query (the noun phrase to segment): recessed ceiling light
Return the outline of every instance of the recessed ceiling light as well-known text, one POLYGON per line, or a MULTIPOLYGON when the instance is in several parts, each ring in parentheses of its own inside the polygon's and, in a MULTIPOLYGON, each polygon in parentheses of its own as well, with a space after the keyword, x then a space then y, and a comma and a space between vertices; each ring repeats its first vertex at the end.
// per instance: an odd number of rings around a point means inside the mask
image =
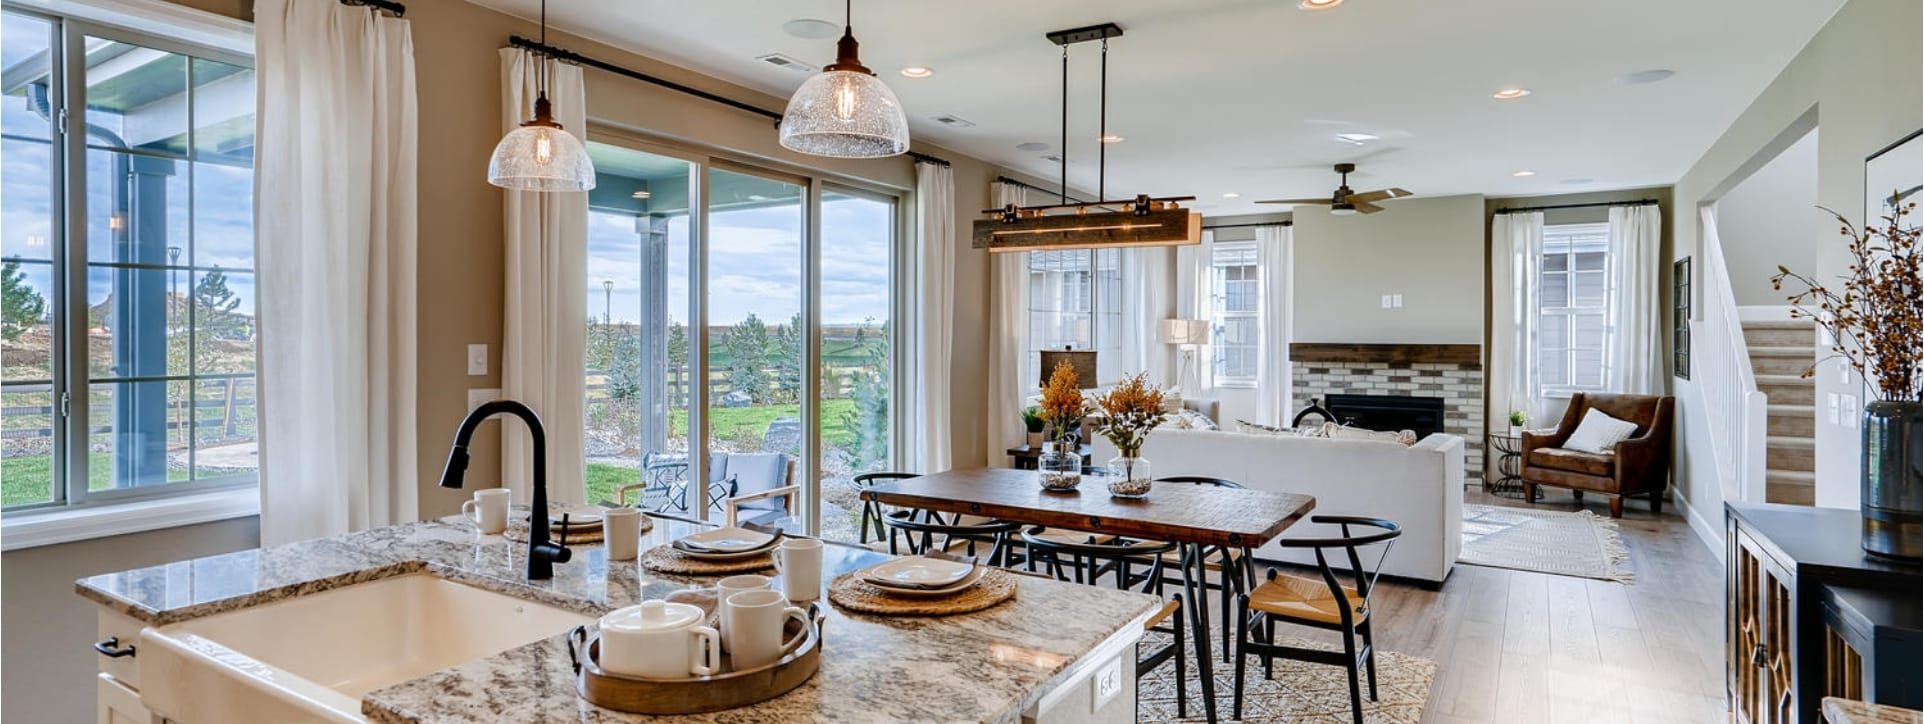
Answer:
POLYGON ((633 197, 631 198, 645 200, 651 198, 651 192, 644 190, 634 191, 631 195, 633 197))
POLYGON ((1521 98, 1532 93, 1530 89, 1519 87, 1505 87, 1493 93, 1493 98, 1505 100, 1521 98))
POLYGON ((1116 134, 1105 134, 1098 139, 1103 143, 1119 143, 1126 140, 1124 137, 1116 134))
POLYGON ((1042 142, 1027 142, 1016 145, 1016 148, 1021 151, 1030 152, 1045 151, 1051 148, 1049 144, 1042 142))
POLYGON ((817 19, 796 19, 784 23, 782 27, 785 33, 794 37, 806 39, 824 39, 835 38, 841 34, 843 26, 833 22, 817 19))
POLYGON ((901 68, 899 72, 903 76, 911 78, 925 78, 930 76, 934 73, 930 67, 912 65, 901 68))
POLYGON ((1240 194, 1236 192, 1227 192, 1221 195, 1226 199, 1232 199, 1239 198, 1240 194))
POLYGON ((1527 177, 1534 176, 1536 172, 1529 170, 1520 170, 1513 173, 1512 175, 1516 177, 1527 177))
POLYGON ((1336 134, 1335 138, 1340 141, 1348 144, 1360 146, 1379 139, 1380 137, 1373 134, 1358 132, 1348 132, 1336 134))
POLYGON ((1299 9, 1308 10, 1320 10, 1332 8, 1342 3, 1344 0, 1300 0, 1298 4, 1299 9))
POLYGON ((1675 75, 1675 71, 1668 69, 1649 69, 1622 74, 1618 78, 1619 82, 1626 85, 1635 85, 1656 83, 1666 80, 1675 75))

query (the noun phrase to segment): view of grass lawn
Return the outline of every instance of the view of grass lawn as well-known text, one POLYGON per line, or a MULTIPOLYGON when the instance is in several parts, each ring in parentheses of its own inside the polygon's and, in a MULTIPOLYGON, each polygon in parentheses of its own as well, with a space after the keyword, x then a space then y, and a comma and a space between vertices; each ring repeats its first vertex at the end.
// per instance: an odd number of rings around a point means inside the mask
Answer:
MULTIPOLYGON (((48 501, 51 497, 52 474, 50 456, 20 456, 0 459, 0 502, 7 506, 48 501)), ((107 453, 91 453, 89 461, 89 490, 98 491, 113 488, 112 455, 107 453)), ((188 471, 169 468, 167 475, 168 483, 189 480, 188 471)))

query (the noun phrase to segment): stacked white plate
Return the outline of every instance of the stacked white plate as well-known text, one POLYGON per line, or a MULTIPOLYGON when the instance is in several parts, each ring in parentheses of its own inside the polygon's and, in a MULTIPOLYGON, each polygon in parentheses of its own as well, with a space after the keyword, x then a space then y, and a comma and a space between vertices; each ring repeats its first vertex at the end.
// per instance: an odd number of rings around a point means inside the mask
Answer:
POLYGON ((780 535, 731 526, 693 534, 674 541, 671 545, 677 551, 692 558, 717 561, 734 560, 766 554, 779 544, 780 535))
POLYGON ((599 530, 602 525, 602 515, 605 509, 598 506, 586 505, 572 505, 554 509, 550 516, 551 530, 563 530, 564 513, 566 517, 566 532, 575 533, 593 529, 599 530))
POLYGON ((863 582, 892 595, 919 597, 939 597, 957 594, 977 584, 986 572, 986 568, 974 562, 917 556, 894 559, 865 569, 861 574, 863 582))

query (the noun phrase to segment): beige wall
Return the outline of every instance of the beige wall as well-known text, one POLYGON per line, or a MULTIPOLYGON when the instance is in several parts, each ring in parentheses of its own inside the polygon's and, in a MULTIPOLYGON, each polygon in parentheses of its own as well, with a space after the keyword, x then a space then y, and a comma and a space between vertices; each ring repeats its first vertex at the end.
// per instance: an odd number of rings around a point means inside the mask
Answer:
POLYGON ((1317 210, 1304 210, 1294 215, 1294 342, 1349 342, 1480 343, 1483 337, 1484 201, 1480 194, 1404 199, 1384 203, 1385 211, 1376 214, 1340 217, 1317 210), (1382 295, 1403 294, 1403 308, 1381 309, 1382 295))
POLYGON ((0 650, 0 719, 9 722, 93 722, 98 655, 89 647, 96 639, 96 607, 75 595, 74 580, 94 575, 253 548, 259 545, 258 518, 252 517, 12 551, 0 556, 0 627, 5 631, 0 650))
MULTIPOLYGON (((1671 216, 1676 256, 1700 256, 1698 206, 1717 199, 1802 134, 1784 135, 1814 108, 1818 123, 1817 202, 1862 223, 1864 157, 1924 125, 1924 75, 1920 75, 1920 27, 1924 25, 1924 9, 1914 0, 1850 0, 1696 162, 1674 187, 1679 213, 1671 216)), ((1857 506, 1857 430, 1829 423, 1821 414, 1817 428, 1817 504, 1851 508, 1857 506)), ((1684 466, 1679 483, 1703 530, 1716 534, 1722 493, 1708 460, 1695 460, 1684 466)), ((1842 239, 1819 237, 1814 270, 1817 278, 1833 278, 1844 271, 1847 255, 1842 239)), ((1816 376, 1819 406, 1832 394, 1862 395, 1857 381, 1840 381, 1836 368, 1828 365, 1816 376)), ((1694 385, 1680 381, 1676 386, 1684 417, 1703 414, 1703 400, 1694 385)), ((1709 449, 1702 430, 1686 420, 1680 454, 1709 449)))
POLYGON ((1737 305, 1782 305, 1786 304, 1785 292, 1774 290, 1769 280, 1782 264, 1801 271, 1814 267, 1817 249, 1836 231, 1825 213, 1817 208, 1818 134, 1812 132, 1795 143, 1718 200, 1718 232, 1737 305))

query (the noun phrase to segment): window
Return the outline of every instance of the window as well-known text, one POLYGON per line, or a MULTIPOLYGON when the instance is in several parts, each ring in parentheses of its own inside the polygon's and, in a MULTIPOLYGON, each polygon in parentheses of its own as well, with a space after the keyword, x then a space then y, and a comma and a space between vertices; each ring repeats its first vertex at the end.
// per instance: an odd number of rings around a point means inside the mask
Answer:
POLYGON ((1218 243, 1213 246, 1211 312, 1211 341, 1216 385, 1226 387, 1254 387, 1258 373, 1261 332, 1259 314, 1261 291, 1257 249, 1253 243, 1218 243))
POLYGON ((250 60, 157 38, 8 10, 0 19, 5 86, 1 100, 0 263, 4 265, 4 424, 0 453, 5 509, 64 506, 248 484, 256 481, 255 280, 251 198, 255 83, 250 60), (81 58, 80 67, 67 67, 62 58, 81 58))
POLYGON ((1546 225, 1540 283, 1540 309, 1537 352, 1540 378, 1546 392, 1553 394, 1602 391, 1605 378, 1605 295, 1608 260, 1608 223, 1546 225))
POLYGON ((1097 351, 1098 380, 1081 380, 1085 387, 1121 378, 1120 342, 1121 310, 1119 297, 1121 284, 1119 251, 1115 249, 1040 251, 1027 252, 1030 286, 1030 345, 1028 370, 1040 371, 1040 350, 1068 348, 1097 351))

